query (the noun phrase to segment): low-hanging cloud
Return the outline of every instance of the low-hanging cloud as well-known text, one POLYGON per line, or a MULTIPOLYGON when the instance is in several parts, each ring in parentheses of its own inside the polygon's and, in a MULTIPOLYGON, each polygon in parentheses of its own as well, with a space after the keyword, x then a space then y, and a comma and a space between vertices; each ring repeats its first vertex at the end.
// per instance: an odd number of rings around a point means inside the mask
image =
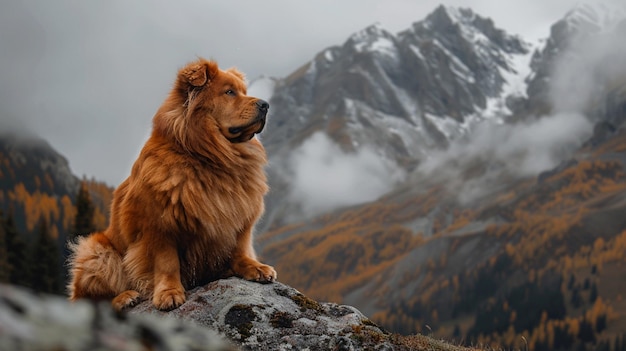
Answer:
POLYGON ((436 152, 419 167, 421 171, 429 173, 454 160, 468 160, 480 158, 494 164, 505 164, 507 169, 510 173, 522 176, 536 175, 540 172, 553 167, 574 149, 580 145, 584 139, 591 135, 592 123, 580 113, 561 113, 513 126, 498 124, 488 121, 481 124, 467 137, 452 144, 448 150, 436 152))
POLYGON ((467 202, 485 194, 494 189, 494 185, 500 182, 502 176, 511 175, 518 177, 534 176, 543 171, 553 168, 565 159, 592 134, 592 124, 588 118, 578 113, 561 113, 530 121, 514 126, 497 124, 487 121, 477 126, 475 130, 464 139, 455 141, 447 150, 433 153, 430 158, 421 164, 418 170, 420 174, 432 175, 436 174, 439 178, 448 180, 449 189, 456 192, 461 202, 467 202), (468 169, 474 161, 484 163, 486 169, 477 177, 468 177, 463 175, 464 170, 468 169))
POLYGON ((297 203, 304 215, 308 217, 340 207, 374 200, 392 189, 395 184, 404 178, 404 173, 392 161, 386 160, 369 148, 362 148, 353 153, 346 153, 324 133, 318 132, 305 141, 302 145, 291 153, 289 161, 290 167, 293 173, 290 196, 293 202, 297 203))

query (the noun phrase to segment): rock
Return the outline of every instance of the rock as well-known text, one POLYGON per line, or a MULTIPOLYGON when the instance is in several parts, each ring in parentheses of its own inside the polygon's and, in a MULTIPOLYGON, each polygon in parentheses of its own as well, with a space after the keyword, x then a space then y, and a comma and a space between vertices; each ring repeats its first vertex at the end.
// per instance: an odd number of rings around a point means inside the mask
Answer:
POLYGON ((63 296, 37 295, 23 288, 0 284, 0 350, 23 351, 154 350, 158 351, 209 350, 221 351, 242 350, 334 350, 338 351, 361 350, 394 350, 469 351, 476 350, 456 346, 421 335, 403 336, 388 333, 373 323, 354 307, 329 303, 320 303, 281 283, 261 284, 233 278, 213 282, 187 292, 187 302, 172 311, 159 311, 152 306, 151 301, 144 301, 124 313, 115 313, 108 302, 79 301, 71 304, 63 296))
POLYGON ((145 350, 163 350, 226 351, 238 350, 215 331, 205 327, 200 327, 190 322, 182 321, 166 316, 155 318, 138 314, 115 314, 108 302, 94 303, 89 301, 69 302, 62 296, 38 296, 25 289, 0 284, 0 350, 23 351, 61 350, 65 351, 120 350, 126 351, 145 350))
POLYGON ((145 315, 172 316, 179 319, 187 320, 223 333, 246 349, 255 350, 354 350, 378 347, 385 349, 393 349, 392 345, 385 341, 379 342, 387 333, 373 323, 354 307, 328 303, 320 303, 305 296, 293 288, 278 282, 266 284, 244 281, 236 277, 212 282, 205 286, 196 288, 187 293, 187 302, 173 311, 165 312, 156 310, 149 301, 144 301, 129 311, 131 315, 145 315))

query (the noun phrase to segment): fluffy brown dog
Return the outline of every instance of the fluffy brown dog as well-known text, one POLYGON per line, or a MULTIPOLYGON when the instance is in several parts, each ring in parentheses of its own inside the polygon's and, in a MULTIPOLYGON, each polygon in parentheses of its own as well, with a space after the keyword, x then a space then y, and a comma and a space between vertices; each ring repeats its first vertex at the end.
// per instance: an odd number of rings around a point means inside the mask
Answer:
POLYGON ((277 276, 273 267, 258 262, 252 243, 252 229, 264 209, 263 196, 268 190, 264 168, 266 161, 265 151, 258 139, 253 137, 263 129, 269 106, 267 102, 247 95, 243 74, 235 69, 220 70, 215 62, 199 59, 181 69, 171 92, 154 117, 152 133, 134 164, 130 176, 115 190, 109 227, 103 232, 95 233, 72 244, 73 254, 70 260, 71 280, 69 284, 70 300, 82 298, 112 299, 113 307, 120 310, 150 296, 157 309, 167 310, 179 307, 185 300, 185 290, 218 278, 235 275, 251 281, 272 282, 277 276))

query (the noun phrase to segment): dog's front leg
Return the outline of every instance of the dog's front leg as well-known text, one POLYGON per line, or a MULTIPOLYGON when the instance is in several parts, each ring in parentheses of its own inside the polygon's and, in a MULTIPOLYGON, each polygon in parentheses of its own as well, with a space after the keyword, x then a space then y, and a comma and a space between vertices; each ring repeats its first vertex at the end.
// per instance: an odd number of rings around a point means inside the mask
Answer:
POLYGON ((258 261, 253 245, 252 234, 252 225, 251 225, 238 234, 236 247, 232 254, 231 268, 234 274, 247 280, 262 282, 271 282, 277 279, 277 274, 273 267, 262 263, 258 261))
POLYGON ((177 250, 174 245, 162 245, 158 250, 154 252, 154 288, 153 303, 155 307, 161 310, 170 310, 178 307, 185 302, 185 292, 181 282, 180 271, 180 265, 177 250))

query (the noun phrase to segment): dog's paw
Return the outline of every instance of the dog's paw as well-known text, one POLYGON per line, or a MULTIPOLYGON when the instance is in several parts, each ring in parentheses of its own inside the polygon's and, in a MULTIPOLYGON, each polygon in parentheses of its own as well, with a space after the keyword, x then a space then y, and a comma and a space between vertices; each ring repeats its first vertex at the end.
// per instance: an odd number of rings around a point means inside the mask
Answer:
POLYGON ((112 301, 112 307, 117 311, 121 311, 124 309, 132 307, 139 303, 141 299, 140 293, 134 290, 126 290, 115 297, 112 301))
POLYGON ((184 291, 181 286, 181 288, 173 288, 161 290, 154 293, 153 300, 153 304, 157 309, 167 311, 174 309, 178 307, 184 303, 186 299, 184 291))
POLYGON ((273 267, 265 264, 258 263, 249 266, 241 275, 244 279, 257 282, 268 283, 275 281, 277 277, 277 273, 273 267))

